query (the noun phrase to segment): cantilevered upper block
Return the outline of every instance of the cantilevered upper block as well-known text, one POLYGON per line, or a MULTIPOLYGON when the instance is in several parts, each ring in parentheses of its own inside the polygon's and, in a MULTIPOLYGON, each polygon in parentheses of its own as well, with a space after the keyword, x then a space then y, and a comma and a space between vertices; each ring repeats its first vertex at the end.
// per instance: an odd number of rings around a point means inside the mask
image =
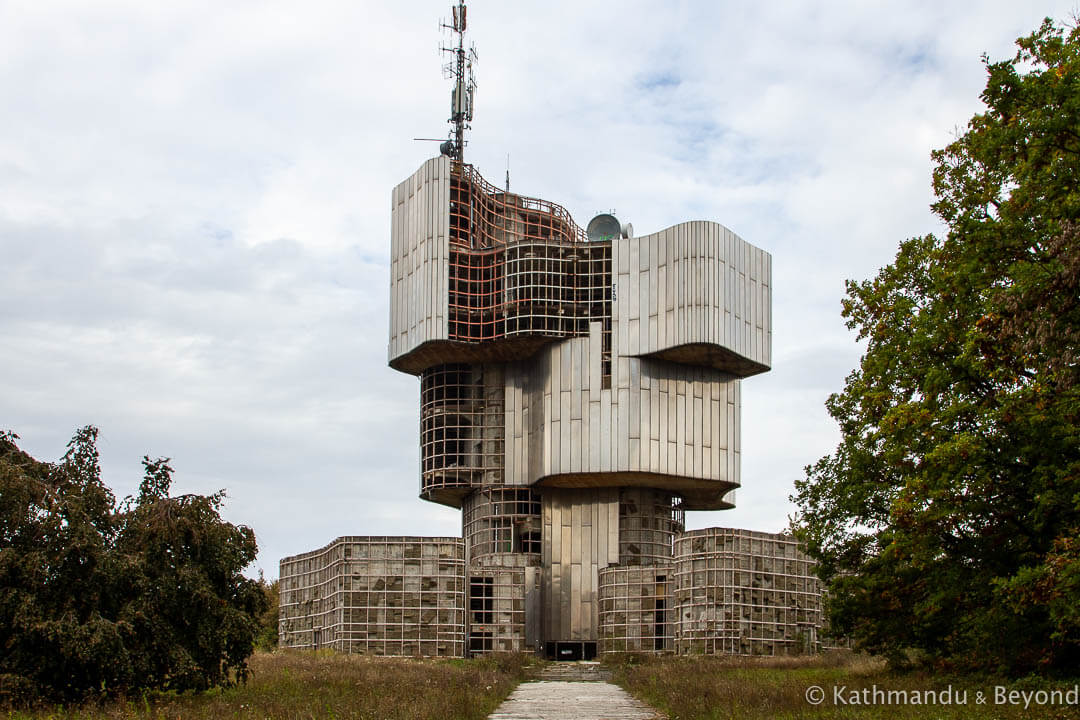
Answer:
POLYGON ((391 364, 429 342, 448 340, 448 279, 450 191, 450 170, 448 157, 441 156, 425 162, 416 173, 396 187, 392 193, 390 334, 389 357, 391 364))
POLYGON ((771 256, 718 223, 706 221, 685 222, 650 235, 615 239, 612 252, 616 293, 613 311, 616 350, 620 356, 650 356, 685 364, 712 367, 742 378, 769 370, 771 363, 771 256))
POLYGON ((734 506, 727 494, 740 485, 740 381, 711 367, 694 367, 646 357, 615 357, 610 378, 603 377, 601 323, 594 323, 590 337, 570 339, 541 349, 534 358, 505 365, 506 465, 507 483, 561 487, 658 487, 682 495, 687 509, 720 509, 734 506))

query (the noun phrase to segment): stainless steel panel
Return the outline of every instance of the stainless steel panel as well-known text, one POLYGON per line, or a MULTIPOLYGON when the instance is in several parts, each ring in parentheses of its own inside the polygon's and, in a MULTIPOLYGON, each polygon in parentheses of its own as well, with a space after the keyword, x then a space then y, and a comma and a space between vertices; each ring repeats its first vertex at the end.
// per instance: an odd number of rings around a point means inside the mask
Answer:
POLYGON ((559 446, 559 451, 553 458, 553 472, 569 472, 571 461, 572 438, 571 433, 571 392, 567 390, 560 393, 560 420, 558 424, 559 446))
POLYGON ((570 419, 582 419, 582 392, 586 388, 587 376, 583 371, 584 367, 582 356, 588 345, 587 339, 575 338, 566 342, 569 347, 571 358, 571 382, 569 388, 571 395, 570 419))
POLYGON ((694 409, 693 412, 693 431, 694 435, 693 440, 693 455, 694 461, 691 470, 692 475, 696 477, 708 477, 703 469, 703 428, 704 424, 703 409, 703 399, 696 391, 701 386, 701 382, 695 382, 695 396, 693 400, 694 409))
POLYGON ((560 576, 559 609, 559 616, 561 631, 565 636, 568 631, 573 638, 572 614, 573 610, 573 595, 574 585, 572 579, 573 564, 570 557, 571 535, 571 529, 566 522, 566 516, 570 513, 564 512, 563 524, 559 527, 562 534, 562 561, 559 568, 560 576))
MULTIPOLYGON (((629 388, 620 387, 617 394, 618 400, 617 425, 613 430, 616 435, 616 456, 613 469, 626 472, 629 468, 629 448, 628 444, 629 436, 629 388)), ((628 364, 629 360, 621 360, 619 364, 628 364)))
POLYGON ((675 415, 676 429, 676 464, 674 470, 676 474, 683 475, 687 474, 685 449, 687 445, 687 416, 686 407, 685 384, 679 383, 679 392, 675 395, 676 405, 675 415))
POLYGON ((391 360, 407 353, 426 341, 447 338, 446 313, 447 244, 448 240, 449 205, 448 158, 442 157, 429 160, 392 192, 391 243, 391 320, 388 356, 391 360))
POLYGON ((668 457, 669 428, 671 427, 671 405, 673 401, 670 397, 669 392, 670 381, 665 378, 660 381, 658 401, 658 424, 659 454, 658 471, 664 473, 669 472, 668 457))
POLYGON ((570 588, 571 586, 569 613, 569 622, 570 640, 588 640, 589 630, 582 626, 582 566, 579 562, 570 566, 570 588))
MULTIPOLYGON (((628 269, 624 291, 627 293, 626 300, 622 307, 627 308, 627 321, 632 322, 641 319, 640 304, 639 279, 641 274, 640 265, 640 253, 639 249, 641 242, 639 238, 626 239, 626 243, 629 248, 628 269)), ((632 335, 627 339, 626 354, 636 354, 640 352, 636 336, 632 335)))
POLYGON ((590 402, 598 402, 602 385, 602 322, 590 322, 589 327, 588 358, 587 363, 589 395, 590 402))
MULTIPOLYGON (((608 564, 609 548, 608 537, 609 539, 609 531, 608 527, 609 523, 607 509, 602 504, 595 514, 593 527, 594 531, 593 534, 595 539, 593 546, 598 565, 604 565, 608 564)), ((616 555, 617 553, 617 537, 616 539, 616 555)), ((602 498, 597 498, 603 503, 602 498)))
POLYGON ((587 469, 591 472, 598 472, 602 470, 601 459, 601 442, 606 439, 601 430, 601 402, 589 402, 589 425, 587 469))
POLYGON ((539 567, 524 567, 525 587, 525 645, 529 650, 537 651, 542 640, 542 619, 541 614, 543 605, 540 584, 542 574, 539 567))
POLYGON ((612 391, 609 389, 602 392, 600 403, 600 436, 597 441, 600 449, 600 471, 611 467, 611 449, 612 427, 611 421, 612 411, 612 391))
POLYGON ((712 440, 712 425, 713 421, 712 410, 712 399, 718 387, 719 383, 713 382, 703 382, 702 404, 702 415, 701 438, 702 445, 709 448, 713 447, 712 440))
MULTIPOLYGON (((733 449, 735 453, 741 453, 741 381, 733 381, 734 390, 733 416, 735 428, 735 435, 733 449)), ((736 481, 741 482, 739 476, 741 465, 736 462, 736 481)))
MULTIPOLYGON (((651 436, 652 404, 652 395, 651 388, 647 387, 642 387, 638 396, 639 406, 638 420, 639 426, 639 431, 638 436, 642 442, 643 453, 640 459, 640 470, 649 470, 648 447, 651 436)), ((645 379, 647 375, 643 374, 641 378, 645 379)))

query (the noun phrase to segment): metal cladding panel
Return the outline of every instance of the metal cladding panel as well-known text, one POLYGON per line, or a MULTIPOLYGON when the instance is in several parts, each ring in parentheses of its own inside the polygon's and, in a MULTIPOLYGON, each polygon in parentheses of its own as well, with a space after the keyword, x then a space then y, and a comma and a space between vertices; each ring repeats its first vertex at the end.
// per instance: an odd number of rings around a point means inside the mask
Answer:
POLYGON ((441 156, 427 161, 410 177, 398 185, 392 193, 391 268, 391 290, 388 359, 392 361, 411 352, 425 342, 448 339, 447 305, 448 301, 448 244, 450 201, 450 158, 441 156))
POLYGON ((579 336, 542 348, 532 359, 506 365, 506 483, 524 485, 540 484, 570 487, 629 485, 628 475, 638 476, 640 484, 681 493, 688 483, 714 499, 686 497, 692 510, 729 506, 722 498, 723 487, 738 485, 738 454, 739 380, 711 367, 698 367, 646 357, 617 357, 611 387, 594 387, 600 376, 600 338, 579 336), (517 432, 518 418, 527 418, 526 432, 517 432))
POLYGON ((542 493, 542 558, 543 636, 546 642, 597 640, 597 577, 600 569, 618 561, 618 489, 609 488, 595 489, 549 489, 542 493))
POLYGON ((717 222, 695 221, 680 224, 651 235, 614 240, 612 249, 617 295, 612 307, 614 346, 621 356, 653 356, 691 365, 709 366, 743 377, 766 371, 771 365, 771 255, 748 243, 717 222))

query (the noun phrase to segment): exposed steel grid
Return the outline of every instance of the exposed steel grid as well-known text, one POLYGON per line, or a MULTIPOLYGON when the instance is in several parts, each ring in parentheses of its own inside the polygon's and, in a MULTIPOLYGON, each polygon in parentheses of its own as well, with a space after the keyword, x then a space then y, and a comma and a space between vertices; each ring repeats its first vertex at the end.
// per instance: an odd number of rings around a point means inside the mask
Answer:
POLYGON ((463 489, 485 485, 501 485, 503 481, 504 445, 504 397, 503 368, 497 365, 448 364, 430 368, 421 374, 421 493, 447 489, 463 489))
POLYGON ((485 180, 472 165, 455 163, 451 167, 451 242, 474 248, 492 247, 496 244, 523 238, 550 240, 568 243, 589 243, 586 232, 574 222, 569 212, 557 203, 506 192, 485 180), (455 210, 464 221, 465 225, 454 225, 455 210), (508 207, 514 209, 513 214, 507 212, 508 207), (517 225, 528 226, 521 229, 517 225))
POLYGON ((684 535, 676 539, 674 604, 676 613, 676 644, 679 652, 744 655, 787 655, 816 650, 822 621, 820 584, 813 572, 814 563, 800 550, 796 541, 789 537, 748 531, 715 528, 708 531, 684 535))
POLYGON ((463 503, 463 535, 466 541, 467 562, 485 564, 486 560, 506 564, 505 554, 511 554, 523 564, 539 565, 541 549, 540 497, 538 493, 528 488, 500 488, 481 490, 470 494, 463 503))
POLYGON ((661 491, 639 488, 628 488, 620 491, 619 514, 619 556, 621 565, 670 565, 672 561, 673 541, 676 534, 682 532, 685 526, 685 512, 682 508, 680 498, 661 491))
POLYGON ((625 652, 663 653, 674 649, 671 618, 670 567, 628 567, 610 566, 599 571, 598 603, 599 649, 601 653, 625 652))
POLYGON ((449 339, 475 343, 530 334, 559 338, 587 335, 589 321, 603 321, 604 375, 610 377, 611 241, 589 242, 583 230, 575 224, 566 209, 547 201, 507 193, 486 182, 471 165, 454 165, 450 193, 449 314, 449 339))
POLYGON ((522 652, 525 648, 525 574, 523 568, 482 568, 470 567, 468 571, 468 632, 467 647, 470 655, 510 652, 522 652))
POLYGON ((409 656, 420 655, 461 657, 465 651, 465 603, 463 544, 457 540, 410 537, 350 537, 337 540, 325 549, 281 562, 279 640, 281 647, 306 648, 330 647, 341 651, 378 655, 409 656))

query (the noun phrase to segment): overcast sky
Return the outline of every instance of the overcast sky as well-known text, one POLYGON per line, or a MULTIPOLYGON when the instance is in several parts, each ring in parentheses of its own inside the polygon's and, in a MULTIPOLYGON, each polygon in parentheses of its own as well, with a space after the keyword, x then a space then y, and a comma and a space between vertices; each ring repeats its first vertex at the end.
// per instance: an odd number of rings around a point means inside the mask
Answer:
MULTIPOLYGON (((450 90, 440 71, 438 20, 449 15, 449 2, 193 2, 0 0, 0 426, 20 434, 22 447, 39 459, 56 460, 77 426, 97 424, 105 479, 120 497, 137 491, 143 454, 173 458, 175 492, 228 491, 226 518, 255 528, 261 550, 257 567, 276 578, 280 557, 314 549, 343 534, 458 535, 459 512, 418 500, 418 381, 386 366, 390 191, 438 148, 411 138, 445 136, 450 90)), ((892 260, 900 240, 941 229, 930 211, 930 150, 945 145, 977 110, 986 75, 979 56, 1004 59, 1044 15, 1067 21, 1072 1, 748 3, 516 3, 478 0, 469 4, 469 36, 480 54, 476 116, 465 157, 500 186, 509 160, 513 190, 561 203, 584 225, 596 212, 613 210, 643 235, 693 218, 718 221, 773 255, 773 371, 743 382, 742 486, 735 511, 689 514, 688 523, 780 531, 793 509, 787 499, 804 466, 833 450, 839 435, 822 404, 859 360, 860 350, 839 314, 845 278, 864 279, 892 260)))

